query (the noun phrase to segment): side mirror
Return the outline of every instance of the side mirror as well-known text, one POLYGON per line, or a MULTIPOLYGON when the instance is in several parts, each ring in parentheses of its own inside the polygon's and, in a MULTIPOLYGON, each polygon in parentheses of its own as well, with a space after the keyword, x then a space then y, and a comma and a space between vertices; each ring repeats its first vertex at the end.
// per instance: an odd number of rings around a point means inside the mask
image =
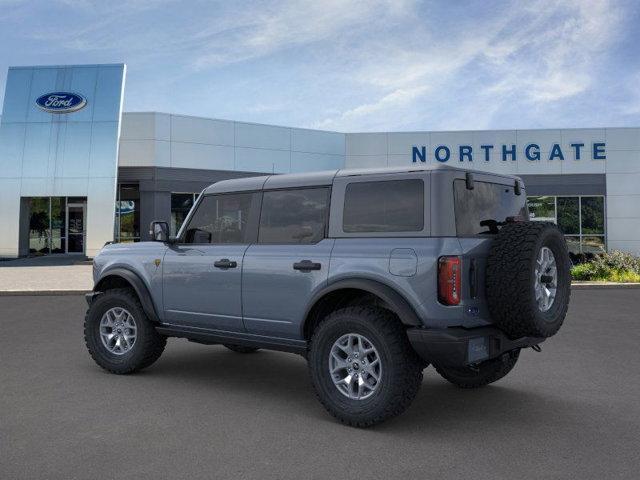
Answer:
POLYGON ((152 221, 150 225, 150 230, 149 232, 153 241, 165 242, 169 242, 169 227, 167 222, 163 221, 152 221))

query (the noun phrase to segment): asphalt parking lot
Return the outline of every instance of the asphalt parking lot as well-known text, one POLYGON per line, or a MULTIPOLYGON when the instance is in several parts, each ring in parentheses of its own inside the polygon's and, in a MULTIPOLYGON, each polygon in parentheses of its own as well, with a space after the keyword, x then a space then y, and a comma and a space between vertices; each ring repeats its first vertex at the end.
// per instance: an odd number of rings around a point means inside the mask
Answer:
POLYGON ((516 479, 567 478, 586 479, 639 478, 640 474, 640 289, 574 290, 569 315, 561 332, 544 344, 542 353, 526 350, 511 375, 483 390, 465 391, 452 387, 428 368, 420 394, 405 415, 370 430, 343 427, 328 416, 314 397, 303 358, 289 354, 263 351, 249 355, 233 353, 220 346, 202 346, 173 338, 160 361, 146 371, 129 377, 106 374, 94 364, 86 352, 81 334, 85 302, 81 296, 0 296, 0 479, 217 478, 321 478, 433 478, 516 479))

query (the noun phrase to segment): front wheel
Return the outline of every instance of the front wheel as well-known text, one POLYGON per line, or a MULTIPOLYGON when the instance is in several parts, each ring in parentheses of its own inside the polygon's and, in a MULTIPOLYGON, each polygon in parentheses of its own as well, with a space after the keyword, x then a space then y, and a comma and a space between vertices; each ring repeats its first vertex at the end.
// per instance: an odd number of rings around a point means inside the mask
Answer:
POLYGON ((85 316, 84 329, 85 342, 90 355, 97 364, 111 373, 122 374, 132 373, 147 367, 154 363, 161 355, 166 345, 166 338, 158 333, 146 315, 136 295, 130 289, 111 289, 101 294, 93 301, 85 316))
POLYGON ((506 353, 497 358, 491 359, 474 366, 462 367, 449 367, 435 366, 437 372, 445 379, 451 383, 461 388, 471 389, 485 386, 499 380, 508 374, 514 367, 519 357, 520 350, 518 349, 506 353))
POLYGON ((387 310, 371 307, 350 307, 333 312, 319 326, 312 337, 309 355, 309 365, 311 377, 317 396, 328 412, 345 424, 360 427, 368 427, 400 414, 408 407, 418 392, 422 379, 422 364, 410 345, 405 332, 397 317, 387 310))

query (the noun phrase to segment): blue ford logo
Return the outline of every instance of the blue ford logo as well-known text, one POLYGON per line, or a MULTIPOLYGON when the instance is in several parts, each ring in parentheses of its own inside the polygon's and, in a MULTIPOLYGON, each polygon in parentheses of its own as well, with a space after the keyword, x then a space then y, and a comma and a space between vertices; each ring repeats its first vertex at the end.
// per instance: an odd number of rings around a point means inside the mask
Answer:
POLYGON ((36 105, 42 110, 50 113, 61 114, 75 112, 85 107, 87 103, 86 98, 78 94, 66 92, 54 92, 52 93, 48 93, 37 98, 36 105))

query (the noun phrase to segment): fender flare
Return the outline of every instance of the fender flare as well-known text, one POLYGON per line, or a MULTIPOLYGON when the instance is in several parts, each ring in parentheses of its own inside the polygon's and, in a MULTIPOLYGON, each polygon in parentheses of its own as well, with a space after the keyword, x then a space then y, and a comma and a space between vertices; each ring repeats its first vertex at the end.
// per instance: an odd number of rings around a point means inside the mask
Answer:
POLYGON ((109 277, 119 277, 123 279, 132 286, 140 301, 145 313, 152 322, 159 323, 160 321, 153 303, 151 295, 147 287, 139 275, 133 271, 126 268, 118 267, 104 271, 96 283, 93 289, 95 293, 99 293, 103 292, 97 286, 105 279, 109 277))
POLYGON ((315 294, 306 310, 303 323, 307 322, 310 313, 320 299, 331 292, 343 289, 356 289, 365 291, 378 297, 384 301, 399 318, 404 325, 417 326, 423 326, 419 318, 414 309, 404 297, 391 287, 387 285, 375 280, 355 278, 356 279, 345 279, 337 281, 328 285, 315 294))

